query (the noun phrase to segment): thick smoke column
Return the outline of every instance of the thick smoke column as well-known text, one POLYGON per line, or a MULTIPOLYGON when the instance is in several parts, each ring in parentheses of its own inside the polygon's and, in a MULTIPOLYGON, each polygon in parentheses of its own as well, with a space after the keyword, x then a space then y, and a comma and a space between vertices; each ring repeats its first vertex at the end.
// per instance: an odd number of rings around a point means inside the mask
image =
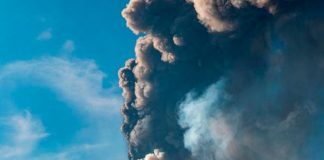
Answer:
POLYGON ((320 0, 131 0, 122 13, 128 26, 134 33, 143 35, 137 42, 135 49, 136 58, 127 61, 119 73, 120 83, 125 101, 122 110, 124 121, 122 129, 129 144, 129 160, 136 160, 141 158, 150 159, 159 159, 153 152, 163 153, 163 160, 273 160, 312 160, 323 159, 324 155, 318 153, 323 147, 318 143, 324 141, 322 112, 324 96, 324 3, 320 0))

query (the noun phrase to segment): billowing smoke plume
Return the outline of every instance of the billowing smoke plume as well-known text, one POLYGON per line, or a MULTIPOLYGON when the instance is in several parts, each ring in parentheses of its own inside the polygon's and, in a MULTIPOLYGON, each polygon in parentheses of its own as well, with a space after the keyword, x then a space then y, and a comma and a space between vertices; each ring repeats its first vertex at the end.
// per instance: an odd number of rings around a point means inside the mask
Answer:
POLYGON ((128 26, 134 33, 142 35, 138 40, 135 48, 136 58, 128 60, 119 73, 120 83, 125 101, 122 110, 124 121, 122 129, 129 144, 129 160, 160 158, 150 152, 163 150, 163 160, 309 160, 316 160, 324 158, 321 154, 324 130, 323 125, 324 83, 324 3, 320 0, 131 0, 122 13, 128 26))

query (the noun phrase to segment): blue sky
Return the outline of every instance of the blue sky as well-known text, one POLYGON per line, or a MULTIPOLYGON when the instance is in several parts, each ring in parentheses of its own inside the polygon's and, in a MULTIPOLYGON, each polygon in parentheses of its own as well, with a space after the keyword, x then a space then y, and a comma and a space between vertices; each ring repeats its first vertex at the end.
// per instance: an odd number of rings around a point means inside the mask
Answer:
POLYGON ((24 0, 2 0, 0 4, 0 104, 0 160, 86 160, 90 159, 103 160, 122 160, 127 159, 127 150, 122 136, 119 130, 121 119, 119 112, 119 108, 122 102, 118 86, 117 71, 124 63, 126 59, 133 56, 133 48, 136 38, 126 26, 124 21, 120 14, 127 2, 126 0, 49 0, 45 1, 41 0, 28 1, 24 0))

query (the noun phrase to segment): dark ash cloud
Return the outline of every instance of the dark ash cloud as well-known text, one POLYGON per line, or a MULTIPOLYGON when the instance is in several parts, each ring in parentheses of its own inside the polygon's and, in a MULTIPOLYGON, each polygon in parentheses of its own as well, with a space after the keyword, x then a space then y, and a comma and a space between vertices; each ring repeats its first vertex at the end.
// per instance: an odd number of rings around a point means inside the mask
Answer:
POLYGON ((154 157, 153 150, 163 153, 163 159, 204 160, 266 160, 270 159, 285 160, 296 160, 313 159, 311 153, 322 147, 312 141, 323 141, 324 137, 320 136, 324 130, 320 127, 324 90, 324 3, 318 0, 158 0, 131 0, 122 13, 128 26, 134 33, 143 35, 137 42, 135 50, 136 58, 129 60, 119 72, 120 83, 125 101, 122 110, 124 117, 122 130, 129 144, 129 160, 135 160, 146 157, 154 157))

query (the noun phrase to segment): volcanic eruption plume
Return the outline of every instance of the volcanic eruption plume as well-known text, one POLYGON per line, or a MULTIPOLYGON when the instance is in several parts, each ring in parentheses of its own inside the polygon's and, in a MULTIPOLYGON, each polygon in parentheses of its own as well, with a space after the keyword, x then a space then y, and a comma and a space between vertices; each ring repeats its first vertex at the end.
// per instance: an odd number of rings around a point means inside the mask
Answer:
POLYGON ((140 35, 135 48, 136 58, 128 60, 125 65, 119 72, 120 86, 123 90, 124 102, 122 112, 124 119, 122 130, 128 142, 130 160, 144 159, 149 160, 310 160, 318 160, 324 157, 321 152, 324 147, 320 142, 324 142, 323 114, 324 94, 324 2, 320 0, 131 0, 122 13, 127 22, 127 26, 136 34, 140 35))

